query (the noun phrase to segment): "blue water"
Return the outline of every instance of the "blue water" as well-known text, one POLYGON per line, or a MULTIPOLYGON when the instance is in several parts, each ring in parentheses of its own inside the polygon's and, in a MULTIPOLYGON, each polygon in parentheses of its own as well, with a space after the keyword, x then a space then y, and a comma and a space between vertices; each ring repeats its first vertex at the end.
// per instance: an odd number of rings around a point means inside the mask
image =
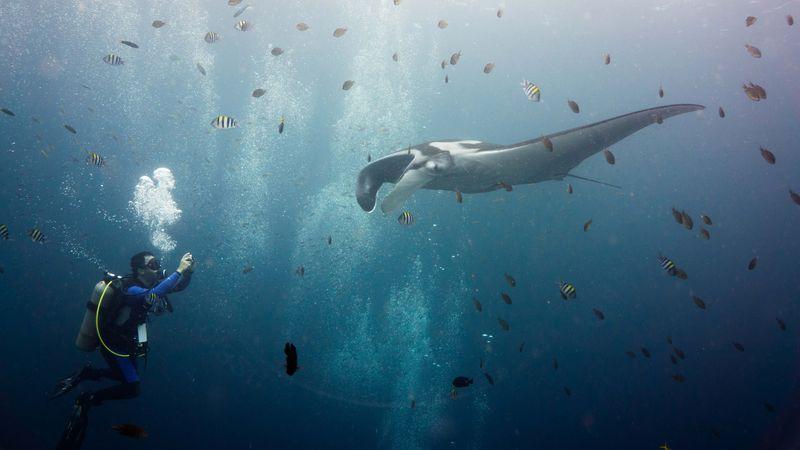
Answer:
POLYGON ((150 356, 139 398, 93 408, 84 449, 131 448, 655 449, 666 441, 672 449, 789 449, 797 445, 800 413, 798 223, 800 212, 787 191, 799 189, 800 28, 785 23, 787 13, 800 17, 800 1, 714 2, 660 0, 583 2, 413 0, 256 2, 237 20, 224 0, 107 2, 48 1, 0 3, 0 105, 17 116, 0 115, 0 223, 8 224, 13 240, 1 241, 0 449, 46 449, 58 440, 74 397, 45 401, 54 381, 100 355, 82 353, 73 346, 89 294, 105 269, 124 273, 132 253, 154 250, 170 271, 189 250, 198 266, 189 290, 172 296, 176 312, 150 321, 150 356), (549 182, 468 196, 458 205, 452 192, 419 191, 403 206, 416 217, 413 227, 400 227, 394 214, 364 213, 354 199, 355 179, 368 160, 411 145, 438 139, 474 139, 505 145, 654 106, 692 102, 708 107, 643 130, 613 146, 615 166, 595 154, 574 173, 622 186, 622 190, 579 181, 549 182), (182 214, 166 229, 176 248, 161 251, 131 205, 138 180, 167 166, 176 178, 172 198, 182 214), (289 340, 298 346, 300 370, 291 378, 284 373, 282 345, 289 340), (110 425, 137 423, 151 434, 143 443, 118 436, 110 425), (655 259, 660 250, 687 271, 688 281, 666 276, 655 259), (753 103, 740 87, 749 80, 765 87, 769 99, 753 103), (525 77, 541 86, 542 102, 528 102, 519 84, 525 77), (696 227, 689 232, 672 220, 671 206, 691 213, 696 227), (561 301, 556 282, 563 278, 578 287, 577 300, 561 301), (238 129, 217 131, 208 125, 220 113, 237 119, 238 129), (460 374, 476 380, 451 400, 450 382, 460 374), (708 242, 698 236, 701 212, 713 218, 708 242), (24 234, 37 225, 49 240, 38 246, 24 234), (673 366, 667 336, 687 355, 673 366), (85 163, 87 149, 104 156, 104 168, 85 163), (442 70, 438 63, 461 49, 461 62, 442 70), (253 30, 238 33, 232 25, 241 18, 253 22, 253 30), (111 51, 126 61, 116 68, 101 61, 111 51), (761 159, 760 145, 775 152, 775 166, 761 159), (222 34, 213 46, 202 41, 207 30, 222 34), (758 60, 744 51, 745 42, 762 49, 758 60), (709 308, 697 309, 690 295, 702 296, 709 308), (488 384, 479 365, 481 358, 496 384, 488 384), (580 115, 569 110, 567 98, 579 102, 580 115), (349 28, 341 39, 331 36, 336 27, 349 28), (517 287, 506 285, 504 272, 516 277, 517 287), (502 331, 496 317, 507 319, 511 330, 502 331), (500 291, 511 294, 513 305, 502 303, 500 291), (267 91, 260 99, 249 94, 259 86, 267 91), (268 52, 274 45, 286 51, 276 58, 268 52), (139 50, 118 44, 121 39, 136 42, 139 50), (591 309, 602 309, 606 320, 598 321, 591 309), (760 261, 752 272, 746 266, 755 255, 760 261), (276 132, 281 115, 285 117, 285 133, 276 132))

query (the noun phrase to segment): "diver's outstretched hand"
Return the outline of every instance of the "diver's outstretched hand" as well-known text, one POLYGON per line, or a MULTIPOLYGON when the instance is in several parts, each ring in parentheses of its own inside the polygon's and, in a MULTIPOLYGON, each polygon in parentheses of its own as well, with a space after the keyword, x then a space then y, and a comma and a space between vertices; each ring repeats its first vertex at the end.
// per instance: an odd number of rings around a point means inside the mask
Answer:
POLYGON ((182 274, 185 271, 193 272, 194 268, 194 261, 191 253, 185 253, 182 258, 179 265, 177 271, 182 274))

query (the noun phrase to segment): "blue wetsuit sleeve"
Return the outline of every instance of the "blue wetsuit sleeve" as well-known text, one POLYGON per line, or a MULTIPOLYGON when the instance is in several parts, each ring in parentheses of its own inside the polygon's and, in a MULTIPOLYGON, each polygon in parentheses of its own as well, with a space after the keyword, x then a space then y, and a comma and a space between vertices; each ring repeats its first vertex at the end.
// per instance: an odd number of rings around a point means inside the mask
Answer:
POLYGON ((171 292, 178 292, 184 290, 190 284, 191 280, 191 272, 187 271, 181 275, 179 280, 176 285, 171 292))
POLYGON ((154 294, 158 297, 163 297, 173 291, 179 279, 180 276, 176 271, 168 277, 161 281, 158 285, 151 289, 147 289, 143 287, 134 285, 128 288, 124 293, 123 299, 126 304, 130 306, 135 306, 143 304, 148 297, 152 294, 154 294))

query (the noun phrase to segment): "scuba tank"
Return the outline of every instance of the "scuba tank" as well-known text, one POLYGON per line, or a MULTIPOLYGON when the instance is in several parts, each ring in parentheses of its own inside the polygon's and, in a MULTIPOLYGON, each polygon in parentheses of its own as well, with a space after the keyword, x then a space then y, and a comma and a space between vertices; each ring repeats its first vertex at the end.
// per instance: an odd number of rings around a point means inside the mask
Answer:
MULTIPOLYGON (((104 340, 105 333, 101 329, 101 323, 106 324, 101 318, 109 318, 108 314, 116 314, 113 325, 119 328, 131 318, 132 310, 130 306, 120 304, 121 296, 117 295, 122 291, 124 277, 106 271, 104 278, 96 284, 89 300, 86 304, 86 310, 75 344, 81 351, 92 352, 101 344, 107 351, 117 356, 126 357, 131 355, 115 352, 104 340)), ((137 343, 136 350, 137 356, 145 356, 147 351, 147 338, 146 321, 138 325, 136 339, 137 343)), ((172 312, 171 304, 167 301, 167 311, 172 312)), ((162 270, 161 279, 167 274, 162 270)))
POLYGON ((104 278, 95 285, 89 300, 86 304, 86 310, 77 336, 74 344, 81 350, 87 352, 93 352, 100 344, 97 333, 97 328, 95 324, 98 304, 102 296, 104 302, 103 309, 107 311, 111 307, 116 307, 116 292, 121 286, 119 282, 122 277, 106 272, 104 278), (110 284, 112 286, 105 287, 110 284))

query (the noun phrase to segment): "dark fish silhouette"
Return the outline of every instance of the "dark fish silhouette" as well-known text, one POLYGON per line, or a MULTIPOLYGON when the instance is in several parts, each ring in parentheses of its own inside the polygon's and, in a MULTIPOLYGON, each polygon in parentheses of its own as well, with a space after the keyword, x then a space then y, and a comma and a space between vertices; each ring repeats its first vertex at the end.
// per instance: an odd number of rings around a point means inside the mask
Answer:
POLYGON ((296 269, 295 274, 301 277, 301 278, 305 276, 304 275, 305 271, 304 266, 301 265, 296 269))
POLYGON ((753 16, 748 16, 745 21, 746 25, 746 27, 752 26, 757 20, 757 18, 753 16))
POLYGON ((504 276, 507 282, 512 288, 516 286, 516 280, 510 275, 506 273, 505 272, 504 276))
POLYGON ((266 93, 265 89, 261 88, 258 88, 254 90, 251 95, 255 98, 259 98, 265 94, 266 93))
POLYGON ((112 425, 111 428, 119 434, 127 437, 139 439, 143 439, 148 437, 148 432, 139 426, 134 424, 119 424, 117 425, 112 425))
POLYGON ((605 317, 603 312, 597 309, 593 309, 593 311, 596 316, 599 320, 604 320, 605 317))
POLYGON ((482 310, 482 306, 478 299, 473 297, 473 301, 475 308, 478 312, 481 312, 482 310))
POLYGON ((166 23, 160 20, 156 20, 151 23, 152 27, 157 28, 157 29, 162 27, 167 24, 166 23))
POLYGON ((502 181, 497 184, 508 192, 514 191, 513 190, 513 186, 512 186, 502 181))
POLYGON ((786 329, 786 325, 784 321, 779 318, 776 318, 776 320, 780 329, 783 331, 787 330, 786 329))
POLYGON ((672 375, 672 379, 676 381, 677 382, 682 383, 685 381, 685 377, 681 374, 674 374, 676 375, 672 375))
POLYGON ((672 208, 672 214, 674 218, 677 223, 682 225, 683 223, 683 216, 680 211, 676 210, 673 206, 672 208))
POLYGON ((494 381, 490 374, 489 374, 486 372, 484 372, 485 377, 490 384, 490 385, 494 386, 494 381))
POLYGON ((327 239, 327 241, 328 245, 332 245, 332 237, 330 234, 327 239))
POLYGON ((733 345, 738 351, 743 352, 745 350, 742 344, 738 342, 732 342, 733 345))
POLYGON ((700 297, 692 295, 692 297, 693 301, 698 308, 706 310, 706 305, 705 303, 700 297))
POLYGON ((553 366, 554 370, 558 370, 559 366, 558 362, 556 358, 554 358, 553 361, 553 366))
POLYGON ((794 23, 794 19, 792 15, 788 15, 787 14, 786 19, 788 26, 792 26, 794 23))
POLYGON ((678 362, 675 356, 673 355, 669 355, 670 357, 670 361, 671 359, 672 364, 677 364, 678 362))
POLYGON ((542 141, 543 144, 548 151, 552 152, 554 151, 554 147, 552 141, 547 137, 542 137, 541 141, 542 141))
POLYGON ((501 292, 501 296, 503 300, 506 304, 512 304, 512 300, 510 296, 507 294, 503 292, 501 292))
POLYGON ((581 111, 580 110, 579 106, 576 102, 572 100, 568 100, 568 105, 572 111, 573 112, 577 114, 581 111))
POLYGON ((411 401, 411 405, 410 405, 412 409, 414 409, 416 404, 416 402, 413 398, 411 401))
POLYGON ((296 348, 293 343, 287 342, 284 348, 284 352, 286 356, 286 373, 290 376, 295 374, 299 368, 298 363, 298 358, 296 348))
POLYGON ((789 191, 791 199, 792 199, 795 204, 800 205, 800 194, 799 194, 795 192, 790 189, 789 191))
POLYGON ((693 226, 693 221, 689 215, 684 211, 681 211, 682 218, 684 227, 688 230, 692 230, 693 226))
POLYGON ((771 404, 767 402, 764 402, 764 406, 767 412, 772 413, 776 412, 775 411, 775 407, 771 404))
POLYGON ((6 108, 2 108, 0 111, 1 111, 7 115, 12 116, 12 117, 15 116, 15 113, 10 110, 6 108))
POLYGON ((606 149, 603 152, 605 158, 608 164, 613 165, 615 164, 615 156, 610 150, 606 149))
POLYGON ((701 229, 699 234, 701 238, 705 240, 709 240, 710 238, 710 233, 709 231, 705 229, 701 229))
POLYGON ((765 90, 762 86, 755 84, 751 82, 746 83, 742 87, 745 93, 750 100, 758 102, 758 101, 766 99, 767 95, 765 90))
POLYGON ((723 108, 721 107, 719 107, 718 113, 720 118, 724 118, 725 116, 725 112, 723 108))
POLYGON ((456 194, 456 198, 458 204, 463 203, 463 197, 460 191, 455 191, 456 194))
POLYGON ((714 224, 713 223, 710 217, 706 215, 702 214, 700 216, 703 223, 710 226, 714 224))
POLYGON ((252 272, 254 268, 252 265, 248 265, 243 268, 242 273, 245 274, 252 272))
POLYGON ((571 396, 572 392, 570 388, 568 387, 564 387, 564 391, 567 396, 571 396))
POLYGON ((647 358, 650 358, 651 356, 651 354, 649 350, 643 347, 641 349, 642 354, 647 358))
POLYGON ((573 192, 573 188, 571 184, 568 184, 568 186, 567 190, 568 194, 572 194, 573 192))
POLYGON ((509 331, 510 327, 509 323, 505 320, 501 318, 498 318, 498 322, 503 330, 505 331, 509 331))
POLYGON ((752 271, 753 270, 756 268, 758 260, 758 257, 753 257, 755 258, 752 258, 748 265, 748 270, 752 271))
POLYGON ((588 231, 592 223, 592 219, 591 219, 584 223, 583 227, 583 231, 586 232, 588 231))
POLYGON ((636 358, 636 354, 632 351, 626 351, 625 354, 632 359, 634 359, 636 358))
POLYGON ((64 127, 66 130, 73 134, 75 134, 77 133, 76 129, 69 125, 65 124, 64 127))
POLYGON ((754 46, 749 45, 745 43, 745 48, 746 50, 752 57, 757 58, 761 58, 762 55, 760 49, 754 46))
POLYGON ((139 47, 137 44, 130 41, 124 40, 120 41, 121 44, 128 46, 135 49, 138 49, 139 47))
POLYGON ((518 350, 519 350, 520 353, 523 352, 525 344, 524 340, 520 345, 518 350))
POLYGON ((662 86, 660 86, 658 92, 659 97, 662 98, 664 97, 664 91, 662 86))
POLYGON ((773 165, 776 163, 776 159, 774 154, 769 150, 763 147, 760 147, 760 151, 761 155, 765 161, 769 164, 773 165))
POLYGON ((607 53, 605 54, 604 55, 604 63, 605 65, 609 65, 611 61, 611 55, 607 53))
POLYGON ((685 353, 680 349, 676 347, 673 347, 673 350, 678 357, 683 360, 684 358, 685 360, 685 353))

